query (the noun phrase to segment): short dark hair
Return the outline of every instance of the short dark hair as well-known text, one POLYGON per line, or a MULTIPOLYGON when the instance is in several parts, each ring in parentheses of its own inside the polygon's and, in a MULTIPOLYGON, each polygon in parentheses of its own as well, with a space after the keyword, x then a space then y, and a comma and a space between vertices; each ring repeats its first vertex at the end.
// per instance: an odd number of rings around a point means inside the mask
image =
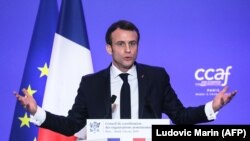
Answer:
POLYGON ((138 36, 138 42, 139 44, 140 34, 138 29, 132 22, 125 20, 120 20, 116 22, 111 25, 108 29, 106 33, 105 40, 106 38, 106 44, 112 45, 111 35, 112 33, 113 32, 118 28, 125 30, 133 31, 137 31, 136 32, 138 36))

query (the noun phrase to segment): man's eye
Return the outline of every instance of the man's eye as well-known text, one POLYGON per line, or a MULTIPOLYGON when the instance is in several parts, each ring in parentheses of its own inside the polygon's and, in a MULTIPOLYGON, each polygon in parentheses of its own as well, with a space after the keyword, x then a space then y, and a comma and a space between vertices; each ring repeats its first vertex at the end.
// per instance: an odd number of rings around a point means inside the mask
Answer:
POLYGON ((135 41, 131 42, 128 44, 131 46, 136 46, 137 44, 137 42, 135 41))
POLYGON ((134 42, 131 42, 130 45, 132 46, 134 46, 138 43, 134 42))
POLYGON ((123 46, 125 44, 123 43, 118 43, 119 46, 123 46))
POLYGON ((124 46, 124 43, 123 42, 119 42, 115 44, 118 46, 124 46))

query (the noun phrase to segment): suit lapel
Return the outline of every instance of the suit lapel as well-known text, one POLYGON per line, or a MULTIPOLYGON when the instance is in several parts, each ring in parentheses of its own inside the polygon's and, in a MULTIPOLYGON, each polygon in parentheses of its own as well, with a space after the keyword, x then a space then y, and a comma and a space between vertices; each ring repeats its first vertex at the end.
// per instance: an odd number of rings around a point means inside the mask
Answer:
POLYGON ((144 109, 146 92, 147 84, 147 76, 145 72, 145 70, 144 70, 142 65, 136 63, 137 75, 138 79, 138 83, 139 97, 139 118, 142 118, 143 117, 143 113, 144 109))
POLYGON ((104 71, 103 76, 104 80, 103 83, 103 87, 104 97, 103 97, 105 101, 105 107, 106 113, 105 118, 110 118, 110 120, 112 116, 111 113, 112 113, 111 110, 111 102, 110 104, 111 100, 110 102, 111 98, 111 94, 110 79, 110 66, 105 70, 104 71))

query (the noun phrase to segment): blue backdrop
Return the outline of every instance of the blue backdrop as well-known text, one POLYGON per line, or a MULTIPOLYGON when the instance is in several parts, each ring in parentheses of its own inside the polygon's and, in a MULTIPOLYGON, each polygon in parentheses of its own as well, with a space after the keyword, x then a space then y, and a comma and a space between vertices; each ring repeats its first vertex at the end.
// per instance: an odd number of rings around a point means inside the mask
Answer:
MULTIPOLYGON (((222 88, 223 85, 229 85, 231 90, 237 89, 239 93, 232 102, 221 110, 216 121, 208 124, 250 124, 249 100, 250 68, 250 61, 249 57, 250 51, 250 1, 246 0, 205 0, 201 1, 193 0, 161 0, 157 1, 153 0, 142 1, 126 0, 108 0, 104 1, 92 0, 83 0, 83 6, 88 34, 91 53, 95 72, 106 67, 110 63, 111 57, 105 52, 105 42, 104 38, 106 30, 110 24, 119 19, 126 19, 132 21, 139 27, 141 34, 141 38, 138 58, 138 62, 165 67, 170 75, 173 87, 185 106, 194 106, 205 103, 213 98, 215 93, 222 88)), ((16 100, 12 93, 13 90, 18 90, 20 85, 33 29, 39 4, 39 0, 31 0, 21 1, 17 0, 5 1, 1 0, 0 3, 0 68, 0 92, 1 96, 0 103, 2 110, 0 118, 0 137, 2 141, 7 141, 9 136, 16 100)))

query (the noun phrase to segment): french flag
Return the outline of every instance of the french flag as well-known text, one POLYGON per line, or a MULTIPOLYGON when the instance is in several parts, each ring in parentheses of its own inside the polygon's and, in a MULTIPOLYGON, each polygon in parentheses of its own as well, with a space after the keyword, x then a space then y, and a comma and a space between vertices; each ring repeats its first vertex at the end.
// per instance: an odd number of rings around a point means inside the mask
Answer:
MULTIPOLYGON (((91 73, 93 73, 93 69, 90 49, 89 48, 88 38, 86 28, 85 20, 83 12, 82 4, 81 0, 63 0, 61 6, 58 25, 57 30, 55 34, 52 52, 50 61, 49 72, 45 89, 42 107, 46 110, 58 115, 62 115, 67 116, 68 111, 72 106, 77 93, 80 82, 82 76, 91 73)), ((44 129, 40 128, 39 130, 38 141, 69 141, 79 139, 86 138, 86 133, 84 128, 73 136, 69 137, 44 129)))
MULTIPOLYGON (((33 96, 36 100, 38 105, 42 106, 46 110, 55 114, 67 116, 68 111, 73 104, 77 91, 82 76, 93 72, 91 54, 89 47, 85 21, 83 11, 81 0, 62 0, 60 14, 58 11, 58 5, 57 0, 40 0, 39 6, 34 27, 23 75, 19 93, 22 94, 21 89, 26 88, 29 94, 33 96)), ((31 118, 29 113, 17 102, 15 109, 9 141, 23 140, 28 141, 72 141, 79 140, 86 137, 85 128, 71 137, 67 137, 63 135, 36 126, 30 123, 31 118)))

